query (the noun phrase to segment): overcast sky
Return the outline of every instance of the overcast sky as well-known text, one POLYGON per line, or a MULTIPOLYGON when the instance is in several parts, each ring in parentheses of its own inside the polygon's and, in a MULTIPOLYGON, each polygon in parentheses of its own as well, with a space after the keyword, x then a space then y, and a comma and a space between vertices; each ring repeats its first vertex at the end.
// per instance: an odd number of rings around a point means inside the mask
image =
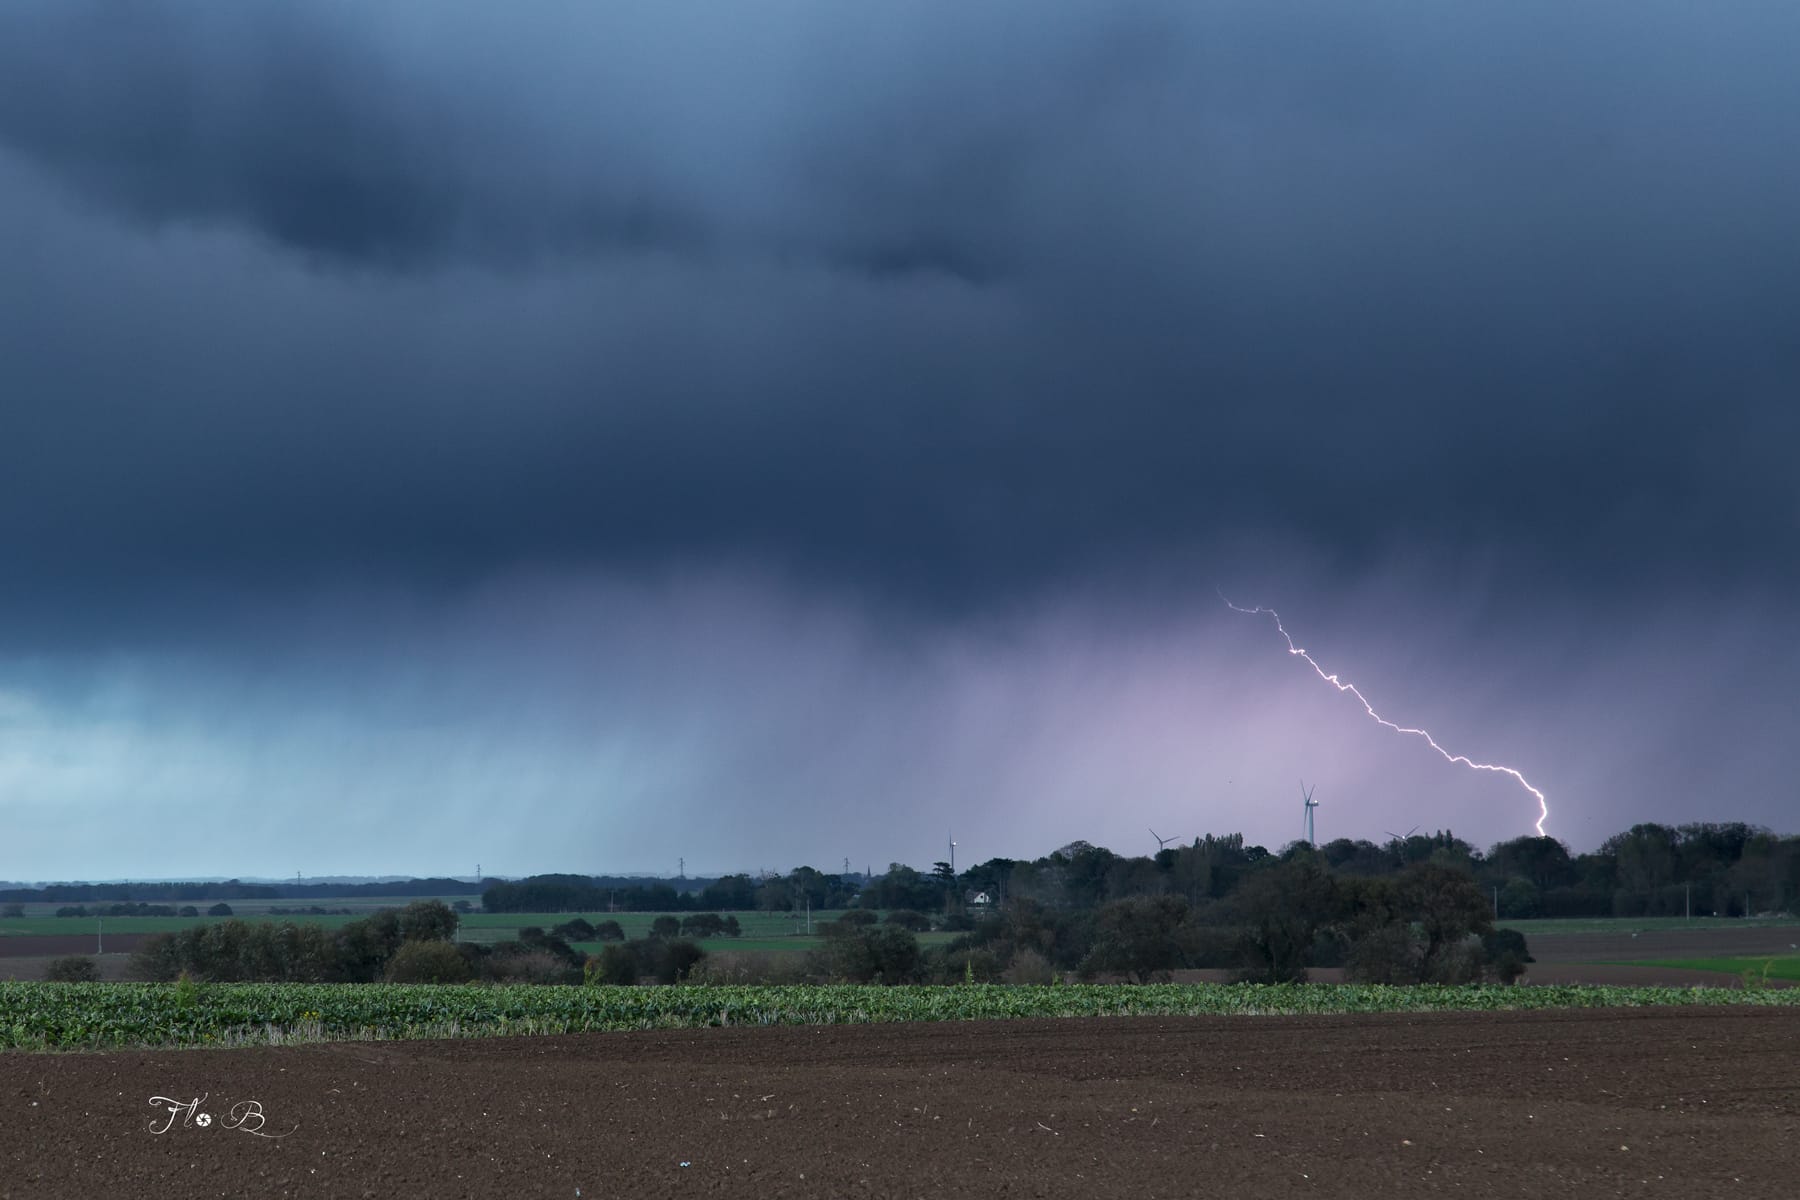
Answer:
POLYGON ((1800 238, 1800 8, 1784 3, 1240 3, 1005 0, 876 4, 140 4, 11 0, 0 17, 0 878, 576 871, 708 872, 934 861, 1039 856, 1077 837, 1140 854, 1164 837, 1238 831, 1274 849, 1301 833, 1300 779, 1317 790, 1320 839, 1448 828, 1480 846, 1532 832, 1538 803, 1510 776, 1469 771, 1374 723, 1237 605, 1277 608, 1297 642, 1399 724, 1425 726, 1449 752, 1513 767, 1548 797, 1547 831, 1581 851, 1638 821, 1744 820, 1796 831, 1800 553, 1800 238))

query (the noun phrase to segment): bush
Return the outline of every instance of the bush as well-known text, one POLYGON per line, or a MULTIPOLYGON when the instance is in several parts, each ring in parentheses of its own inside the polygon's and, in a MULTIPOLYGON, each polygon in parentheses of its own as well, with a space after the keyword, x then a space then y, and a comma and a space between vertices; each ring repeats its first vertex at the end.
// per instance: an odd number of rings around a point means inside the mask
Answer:
POLYGON ((884 919, 884 923, 898 926, 903 929, 913 932, 922 932, 929 931, 931 927, 931 920, 925 913, 908 909, 899 909, 888 913, 884 919))
POLYGON ((585 957, 559 936, 547 934, 539 927, 523 927, 519 932, 516 944, 555 956, 572 968, 581 967, 585 957))
POLYGON ((868 909, 858 908, 847 911, 838 919, 838 923, 848 926, 866 926, 878 923, 880 918, 877 913, 868 909))
POLYGON ((593 937, 588 940, 611 941, 623 941, 625 936, 622 926, 615 920, 606 920, 593 927, 593 937))
POLYGON ((1535 961, 1529 953, 1524 935, 1514 929, 1495 929, 1482 936, 1482 946, 1488 973, 1503 984, 1514 984, 1525 972, 1526 964, 1535 961))
POLYGON ((681 923, 680 919, 670 915, 662 915, 655 918, 652 923, 651 930, 652 936, 663 939, 672 939, 678 937, 681 933, 681 923))
POLYGON ((92 958, 84 956, 68 956, 55 959, 48 964, 45 974, 45 979, 50 982, 78 983, 87 982, 97 982, 100 978, 97 965, 92 958))
POLYGON ((520 943, 503 943, 480 960, 481 979, 498 983, 520 983, 544 985, 566 985, 581 982, 581 970, 564 959, 547 951, 527 947, 520 943))
POLYGON ((707 952, 691 940, 673 940, 662 944, 652 968, 654 976, 659 983, 672 984, 686 981, 696 966, 704 960, 707 952))
POLYGON ((911 932, 896 925, 885 924, 875 928, 834 936, 824 946, 809 955, 815 973, 847 982, 896 984, 914 981, 921 971, 922 957, 917 940, 911 932))
POLYGON ((1415 940, 1411 928, 1397 923, 1387 923, 1369 928, 1353 939, 1345 959, 1345 979, 1353 983, 1406 984, 1418 982, 1415 940))
POLYGON ((18 903, 10 903, 0 908, 0 918, 23 918, 25 914, 23 905, 18 903))
POLYGON ((207 909, 207 915, 214 917, 229 917, 233 916, 233 911, 229 904, 223 902, 219 902, 214 904, 207 909))
POLYGON ((1058 977, 1048 960, 1035 950, 1028 948, 1016 950, 1003 974, 1004 981, 1010 984, 1045 985, 1056 982, 1058 977))
POLYGON ((554 936, 569 941, 590 941, 595 939, 595 927, 583 918, 578 917, 554 927, 551 932, 554 936))
POLYGON ((794 985, 807 982, 807 955, 783 951, 728 951, 709 952, 706 958, 692 969, 688 978, 689 983, 717 985, 794 985))
POLYGON ((391 983, 453 984, 467 982, 472 974, 470 965, 455 945, 442 941, 410 941, 402 944, 388 963, 384 978, 391 983))
POLYGON ((638 968, 637 957, 631 943, 604 945, 600 954, 589 958, 584 969, 585 980, 588 984, 615 985, 634 985, 638 978, 638 968))
POLYGON ((718 936, 725 930, 725 921, 718 913, 699 913, 688 917, 680 922, 679 933, 683 936, 695 938, 704 938, 718 936))
POLYGON ((191 905, 181 906, 178 912, 179 917, 199 917, 199 912, 196 906, 191 905))
POLYGON ((932 982, 949 985, 968 983, 988 984, 1002 982, 1002 972, 1000 960, 994 952, 985 948, 974 948, 966 945, 949 946, 932 956, 932 982))

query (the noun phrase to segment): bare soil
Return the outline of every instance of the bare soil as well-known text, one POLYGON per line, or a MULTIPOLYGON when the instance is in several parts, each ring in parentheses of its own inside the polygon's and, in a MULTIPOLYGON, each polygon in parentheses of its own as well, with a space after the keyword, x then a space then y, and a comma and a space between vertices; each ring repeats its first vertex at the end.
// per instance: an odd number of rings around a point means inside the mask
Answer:
POLYGON ((1308 1018, 1145 1018, 642 1032, 545 1038, 67 1055, 0 1054, 0 1200, 118 1195, 204 1197, 653 1197, 707 1194, 767 1197, 1617 1196, 1684 1197, 1791 1195, 1800 1171, 1800 1010, 1689 1009, 1308 1018), (169 1104, 203 1097, 194 1112, 170 1113, 169 1104))

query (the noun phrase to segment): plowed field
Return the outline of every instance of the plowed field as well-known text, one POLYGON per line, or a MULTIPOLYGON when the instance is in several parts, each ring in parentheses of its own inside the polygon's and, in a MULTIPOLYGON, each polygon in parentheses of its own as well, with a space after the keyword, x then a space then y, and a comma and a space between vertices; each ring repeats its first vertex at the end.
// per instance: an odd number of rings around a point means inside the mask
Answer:
POLYGON ((108 1196, 254 1197, 1063 1196, 1076 1197, 1547 1196, 1733 1197, 1791 1195, 1800 1174, 1800 1010, 1685 1009, 1335 1018, 1143 1018, 652 1032, 544 1038, 69 1055, 0 1055, 0 1199, 108 1196))

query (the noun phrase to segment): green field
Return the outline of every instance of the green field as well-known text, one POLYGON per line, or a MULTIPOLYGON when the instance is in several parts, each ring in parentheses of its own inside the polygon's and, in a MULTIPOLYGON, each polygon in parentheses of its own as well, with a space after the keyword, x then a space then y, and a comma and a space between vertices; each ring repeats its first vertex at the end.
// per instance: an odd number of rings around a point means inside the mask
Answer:
POLYGON ((1690 1005, 1800 1005, 1800 989, 1765 990, 1570 986, 1539 987, 1326 985, 778 986, 587 987, 277 984, 65 984, 0 982, 0 1049, 48 1050, 171 1045, 227 1045, 508 1035, 733 1025, 822 1024, 1047 1017, 1328 1014, 1690 1005))
POLYGON ((1503 920, 1495 923, 1498 928, 1516 929, 1529 939, 1534 934, 1599 934, 1670 930, 1734 929, 1776 927, 1800 927, 1800 917, 1781 916, 1765 918, 1736 918, 1696 917, 1691 919, 1678 917, 1590 918, 1503 920))
POLYGON ((1670 959, 1638 962, 1632 965, 1668 967, 1691 970, 1722 972, 1760 978, 1800 981, 1800 955, 1756 956, 1670 959))

